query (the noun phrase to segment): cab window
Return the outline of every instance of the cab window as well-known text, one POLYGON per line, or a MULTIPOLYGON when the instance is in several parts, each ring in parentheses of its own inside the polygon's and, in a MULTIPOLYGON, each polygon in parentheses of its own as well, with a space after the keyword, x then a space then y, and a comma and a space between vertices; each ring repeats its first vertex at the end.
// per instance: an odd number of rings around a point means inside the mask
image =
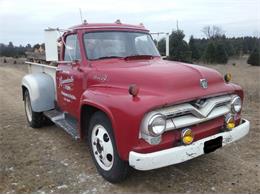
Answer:
POLYGON ((77 35, 75 34, 71 35, 68 35, 66 38, 66 43, 64 56, 64 60, 67 61, 72 61, 79 60, 81 59, 80 52, 79 43, 77 37, 77 35))

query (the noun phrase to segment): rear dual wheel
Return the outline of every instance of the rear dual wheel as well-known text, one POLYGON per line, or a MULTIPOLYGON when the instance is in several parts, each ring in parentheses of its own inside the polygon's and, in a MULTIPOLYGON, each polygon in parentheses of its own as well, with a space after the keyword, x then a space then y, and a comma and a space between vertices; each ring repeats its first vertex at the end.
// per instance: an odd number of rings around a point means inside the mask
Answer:
POLYGON ((112 183, 117 183, 123 181, 127 177, 129 166, 126 161, 121 160, 117 151, 111 123, 105 114, 101 112, 96 112, 91 118, 89 127, 88 132, 88 141, 92 158, 93 159, 98 172, 107 180, 112 183))

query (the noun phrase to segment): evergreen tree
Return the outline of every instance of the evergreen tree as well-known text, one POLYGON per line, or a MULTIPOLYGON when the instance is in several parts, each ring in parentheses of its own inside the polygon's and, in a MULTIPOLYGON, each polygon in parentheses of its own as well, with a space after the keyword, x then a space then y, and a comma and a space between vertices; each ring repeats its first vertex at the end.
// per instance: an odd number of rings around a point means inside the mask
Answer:
POLYGON ((195 40, 193 36, 191 36, 189 42, 189 46, 191 53, 191 58, 194 60, 199 60, 200 56, 198 48, 196 42, 195 44, 195 40))
POLYGON ((163 38, 159 40, 158 45, 158 49, 161 55, 164 56, 166 55, 166 40, 167 39, 163 38))
POLYGON ((248 59, 247 62, 249 64, 255 66, 260 66, 260 52, 258 48, 256 48, 251 54, 248 59))
POLYGON ((2 52, 2 55, 8 57, 13 57, 17 54, 16 53, 14 46, 12 42, 8 42, 10 43, 5 47, 4 48, 2 52))
POLYGON ((207 46, 206 50, 205 50, 203 58, 204 58, 205 62, 210 63, 214 63, 215 61, 215 46, 213 42, 210 42, 207 46))
POLYGON ((170 60, 180 61, 185 62, 191 62, 191 53, 189 49, 189 47, 187 43, 184 39, 185 35, 182 30, 177 30, 172 32, 169 38, 170 56, 170 60))
POLYGON ((228 55, 225 48, 224 44, 220 43, 217 43, 215 48, 215 52, 214 56, 215 60, 216 63, 225 64, 227 63, 228 59, 228 55))
POLYGON ((14 46, 12 42, 9 42, 8 47, 10 48, 14 48, 14 46))
POLYGON ((45 50, 45 43, 43 43, 40 45, 43 50, 45 50))
POLYGON ((225 41, 225 49, 226 51, 228 56, 234 56, 235 54, 235 49, 233 45, 232 45, 230 41, 225 41))
POLYGON ((36 49, 39 49, 41 45, 39 44, 35 44, 33 47, 34 51, 36 49))

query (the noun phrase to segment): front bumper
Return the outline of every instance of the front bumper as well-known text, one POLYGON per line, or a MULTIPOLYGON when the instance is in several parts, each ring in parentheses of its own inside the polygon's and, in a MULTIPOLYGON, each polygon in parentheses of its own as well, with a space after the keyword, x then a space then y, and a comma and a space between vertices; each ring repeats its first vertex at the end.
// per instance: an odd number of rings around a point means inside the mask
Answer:
POLYGON ((204 142, 214 139, 218 137, 223 137, 222 146, 224 146, 235 141, 240 139, 246 135, 249 131, 250 126, 250 122, 242 118, 242 123, 230 131, 216 134, 197 141, 189 145, 184 146, 180 146, 156 152, 143 154, 132 151, 129 154, 129 165, 138 170, 150 170, 171 165, 180 163, 194 158, 204 154, 204 142))

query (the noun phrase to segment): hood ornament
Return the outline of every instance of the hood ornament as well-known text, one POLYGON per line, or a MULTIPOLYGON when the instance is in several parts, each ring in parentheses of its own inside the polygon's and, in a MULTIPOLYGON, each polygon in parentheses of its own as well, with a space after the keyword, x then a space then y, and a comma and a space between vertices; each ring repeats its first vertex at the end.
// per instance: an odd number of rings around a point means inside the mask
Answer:
POLYGON ((208 88, 208 83, 207 79, 200 79, 200 84, 201 88, 206 89, 208 88))

